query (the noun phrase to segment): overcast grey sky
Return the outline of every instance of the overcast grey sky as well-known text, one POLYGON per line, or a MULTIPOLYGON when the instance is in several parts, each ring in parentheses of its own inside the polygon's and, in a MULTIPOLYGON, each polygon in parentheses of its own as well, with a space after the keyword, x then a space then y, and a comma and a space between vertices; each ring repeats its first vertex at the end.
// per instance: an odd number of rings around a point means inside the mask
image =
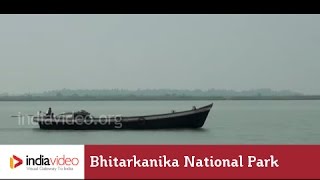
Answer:
POLYGON ((0 15, 0 93, 5 92, 13 93, 32 92, 64 88, 77 89, 126 88, 130 89, 145 88, 204 89, 210 88, 242 90, 260 88, 271 88, 275 90, 288 89, 308 94, 320 94, 320 15, 315 15, 0 15))

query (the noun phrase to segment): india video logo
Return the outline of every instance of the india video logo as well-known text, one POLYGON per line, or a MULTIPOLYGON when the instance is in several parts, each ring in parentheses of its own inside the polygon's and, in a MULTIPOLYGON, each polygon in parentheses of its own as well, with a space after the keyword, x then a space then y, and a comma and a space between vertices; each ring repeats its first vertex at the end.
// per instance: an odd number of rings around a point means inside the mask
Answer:
POLYGON ((15 155, 14 154, 11 158, 10 156, 10 168, 12 169, 16 168, 21 165, 22 165, 23 161, 22 159, 15 155))
POLYGON ((35 158, 33 157, 29 157, 27 154, 26 159, 26 165, 29 166, 33 166, 37 165, 42 166, 77 166, 79 163, 79 159, 77 158, 69 158, 64 155, 61 157, 57 156, 53 158, 49 158, 44 156, 45 155, 40 155, 40 156, 35 158))

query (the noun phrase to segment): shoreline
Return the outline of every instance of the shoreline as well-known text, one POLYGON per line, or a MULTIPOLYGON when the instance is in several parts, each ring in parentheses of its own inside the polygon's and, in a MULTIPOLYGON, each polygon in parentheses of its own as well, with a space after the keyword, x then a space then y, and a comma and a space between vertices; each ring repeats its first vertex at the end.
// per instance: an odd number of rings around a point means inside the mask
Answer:
POLYGON ((101 96, 97 97, 93 96, 80 96, 76 97, 72 96, 64 96, 60 97, 52 96, 14 96, 0 97, 0 101, 202 101, 209 100, 207 101, 216 100, 223 100, 221 101, 230 100, 320 100, 320 95, 305 95, 303 96, 235 96, 229 97, 217 96, 213 97, 191 96, 101 96))

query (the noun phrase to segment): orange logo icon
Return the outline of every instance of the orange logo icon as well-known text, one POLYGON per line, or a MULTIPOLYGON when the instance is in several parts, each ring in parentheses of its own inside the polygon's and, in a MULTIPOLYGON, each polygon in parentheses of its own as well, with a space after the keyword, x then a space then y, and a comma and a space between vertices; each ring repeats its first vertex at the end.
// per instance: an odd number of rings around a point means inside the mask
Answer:
POLYGON ((21 159, 18 157, 14 155, 11 157, 10 158, 10 168, 13 169, 19 166, 23 163, 22 159, 21 159), (16 163, 13 161, 18 161, 16 163))

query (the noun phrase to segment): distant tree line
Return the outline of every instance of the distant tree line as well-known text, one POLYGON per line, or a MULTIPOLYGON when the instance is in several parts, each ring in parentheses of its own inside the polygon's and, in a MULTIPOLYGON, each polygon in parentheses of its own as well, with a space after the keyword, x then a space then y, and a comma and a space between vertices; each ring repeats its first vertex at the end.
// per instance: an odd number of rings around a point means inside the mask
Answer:
POLYGON ((320 100, 320 95, 315 95, 311 96, 230 96, 226 97, 222 96, 210 96, 212 97, 206 96, 63 96, 59 97, 55 96, 6 96, 0 97, 0 101, 109 101, 107 100, 114 101, 135 101, 140 100, 144 101, 149 100, 320 100))
POLYGON ((269 89, 261 89, 241 91, 227 90, 215 90, 217 89, 202 90, 198 89, 194 90, 185 90, 163 89, 140 89, 136 90, 116 89, 90 90, 79 90, 64 89, 60 90, 56 90, 48 91, 40 93, 31 93, 19 95, 12 96, 7 93, 0 94, 0 101, 93 101, 116 100, 307 100, 320 99, 320 95, 308 96, 304 95, 300 93, 294 92, 287 90, 280 91, 276 91, 269 89))
POLYGON ((55 96, 59 97, 66 96, 71 96, 75 97, 82 96, 94 96, 98 97, 105 96, 118 96, 116 97, 123 96, 192 96, 196 97, 229 96, 299 96, 304 95, 297 92, 293 92, 289 90, 276 91, 269 89, 260 89, 240 91, 219 89, 214 89, 202 90, 198 89, 192 90, 163 89, 139 89, 135 90, 119 89, 95 89, 91 90, 81 89, 77 90, 65 89, 55 90, 47 91, 40 93, 30 93, 27 95, 38 96, 55 96))

